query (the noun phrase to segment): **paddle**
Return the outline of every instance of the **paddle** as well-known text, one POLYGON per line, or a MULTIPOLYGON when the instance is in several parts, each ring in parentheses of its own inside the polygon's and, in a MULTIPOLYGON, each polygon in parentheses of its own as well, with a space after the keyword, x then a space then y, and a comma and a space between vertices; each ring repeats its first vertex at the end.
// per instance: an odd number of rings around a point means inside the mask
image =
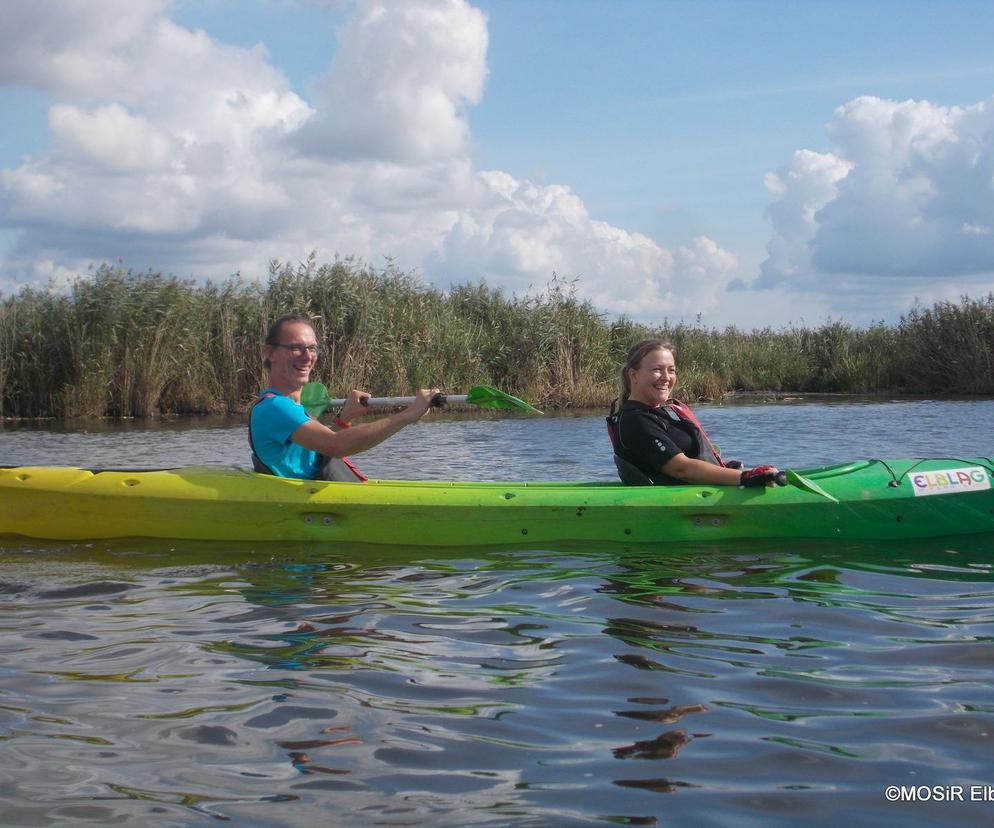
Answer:
MULTIPOLYGON (((515 410, 541 414, 542 412, 520 399, 490 386, 483 385, 473 387, 464 395, 449 395, 437 394, 432 401, 433 406, 439 407, 448 403, 466 403, 480 407, 507 410, 515 410)), ((331 399, 325 386, 319 382, 308 382, 301 390, 301 403, 311 416, 318 417, 329 407, 339 407, 345 404, 346 399, 331 399)), ((372 397, 364 401, 366 405, 375 407, 392 406, 402 406, 410 404, 415 398, 411 397, 372 397)))
POLYGON ((813 481, 805 477, 790 469, 780 472, 777 476, 777 483, 781 485, 791 485, 802 490, 825 498, 834 503, 839 503, 838 499, 826 491, 813 481))

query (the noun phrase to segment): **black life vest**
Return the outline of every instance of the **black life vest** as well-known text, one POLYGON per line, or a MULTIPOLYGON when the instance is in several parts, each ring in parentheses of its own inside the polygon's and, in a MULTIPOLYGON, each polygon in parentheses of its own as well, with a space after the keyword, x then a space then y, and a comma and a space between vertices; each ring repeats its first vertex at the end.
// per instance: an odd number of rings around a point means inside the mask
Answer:
MULTIPOLYGON (((624 445, 621 439, 619 424, 621 409, 617 399, 612 402, 609 415, 606 419, 607 429, 614 453, 614 458, 621 480, 630 485, 653 485, 652 479, 640 469, 619 454, 618 449, 624 445)), ((722 459, 717 446, 713 443, 694 413, 685 403, 674 399, 667 402, 665 407, 677 415, 681 422, 689 427, 700 448, 698 459, 723 467, 727 464, 722 459)))

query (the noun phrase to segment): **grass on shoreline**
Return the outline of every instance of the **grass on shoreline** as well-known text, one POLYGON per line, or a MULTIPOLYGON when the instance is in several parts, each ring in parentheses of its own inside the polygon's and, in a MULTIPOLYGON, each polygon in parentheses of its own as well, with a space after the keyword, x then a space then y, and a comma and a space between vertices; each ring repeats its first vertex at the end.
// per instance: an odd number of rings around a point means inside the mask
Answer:
POLYGON ((625 318, 611 320, 577 295, 573 284, 555 278, 542 294, 515 298, 479 282, 440 291, 393 267, 376 270, 350 259, 319 265, 313 257, 299 266, 274 262, 265 285, 236 278, 202 285, 153 272, 136 273, 107 265, 76 281, 67 293, 27 288, 0 300, 0 417, 147 417, 165 414, 242 412, 265 382, 260 345, 270 320, 289 311, 313 317, 322 353, 314 376, 339 395, 356 386, 380 395, 403 394, 431 384, 456 392, 480 383, 492 384, 545 408, 606 407, 616 394, 618 368, 632 343, 651 336, 671 341, 677 349, 682 399, 719 399, 730 392, 833 393, 994 394, 994 295, 909 310, 896 325, 877 324, 863 330, 835 320, 816 328, 718 329, 680 323, 652 328, 625 318))

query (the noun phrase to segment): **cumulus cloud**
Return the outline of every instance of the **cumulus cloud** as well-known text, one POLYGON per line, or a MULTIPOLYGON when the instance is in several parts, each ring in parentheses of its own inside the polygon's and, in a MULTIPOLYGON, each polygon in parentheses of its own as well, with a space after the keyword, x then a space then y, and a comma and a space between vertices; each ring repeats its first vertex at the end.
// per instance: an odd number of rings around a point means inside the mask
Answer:
POLYGON ((25 3, 5 3, 3 10, 3 25, 0 29, 0 84, 15 83, 39 87, 60 94, 97 95, 125 80, 129 66, 135 63, 135 49, 144 43, 149 29, 162 19, 161 15, 169 4, 169 0, 102 0, 98 4, 87 0, 33 0, 25 3))
POLYGON ((713 305, 719 288, 724 286, 737 263, 735 257, 704 236, 692 240, 673 253, 643 234, 626 231, 590 217, 581 199, 564 185, 537 185, 498 171, 482 171, 476 176, 473 191, 434 256, 429 258, 426 266, 456 281, 482 277, 513 290, 524 291, 543 286, 552 273, 579 277, 582 290, 600 309, 658 320, 668 314, 694 314, 713 305))
POLYGON ((812 288, 826 275, 858 276, 892 292, 910 292, 915 284, 958 278, 960 286, 974 280, 982 286, 994 270, 994 98, 966 107, 942 107, 926 101, 895 101, 862 96, 837 109, 827 131, 835 147, 832 153, 797 152, 784 168, 769 176, 766 183, 774 199, 767 213, 773 232, 756 287, 786 284, 812 288))
POLYGON ((270 61, 264 48, 238 49, 173 23, 166 0, 40 0, 11 6, 12 24, 0 31, 0 81, 45 89, 55 101, 47 114, 52 147, 0 173, 0 225, 20 235, 3 264, 6 285, 85 272, 90 263, 111 260, 194 276, 262 275, 272 258, 354 255, 376 263, 387 255, 441 285, 484 278, 511 291, 542 288, 555 274, 581 277, 580 290, 602 308, 648 318, 707 311, 737 265, 734 256, 703 236, 668 251, 648 237, 596 220, 567 185, 538 185, 503 172, 478 170, 471 161, 468 109, 482 98, 486 76, 487 24, 485 15, 465 0, 354 0, 331 64, 305 101, 270 61))
POLYGON ((93 165, 108 172, 160 171, 168 168, 177 148, 173 141, 141 116, 131 114, 117 103, 88 112, 72 105, 55 105, 49 111, 49 124, 55 142, 80 162, 93 165))
POLYGON ((261 50, 250 51, 218 45, 203 33, 180 28, 161 14, 163 4, 154 0, 120 3, 35 3, 15 6, 26 37, 17 50, 18 62, 40 67, 50 62, 54 69, 20 70, 3 63, 0 80, 37 83, 74 102, 59 101, 48 112, 53 150, 0 174, 5 222, 23 230, 19 256, 30 263, 37 251, 57 246, 60 239, 72 247, 63 251, 65 260, 126 258, 165 235, 177 241, 215 233, 221 215, 232 236, 247 236, 269 222, 271 202, 280 202, 280 186, 272 172, 270 147, 308 118, 312 110, 290 90, 286 79, 268 64, 261 50))
POLYGON ((338 48, 329 71, 316 88, 320 112, 299 133, 300 146, 312 154, 334 158, 377 158, 405 162, 444 158, 465 152, 470 133, 464 111, 481 99, 486 75, 487 28, 484 14, 461 0, 438 0, 434 2, 402 2, 383 0, 360 4, 353 17, 338 34, 338 48))
POLYGON ((772 287, 792 278, 803 278, 811 272, 811 243, 819 228, 816 216, 823 207, 836 197, 838 182, 845 178, 853 167, 851 163, 830 153, 823 154, 807 150, 797 150, 787 165, 775 173, 767 174, 764 184, 775 200, 767 210, 767 217, 773 227, 773 235, 768 245, 768 258, 762 263, 757 287, 772 287))

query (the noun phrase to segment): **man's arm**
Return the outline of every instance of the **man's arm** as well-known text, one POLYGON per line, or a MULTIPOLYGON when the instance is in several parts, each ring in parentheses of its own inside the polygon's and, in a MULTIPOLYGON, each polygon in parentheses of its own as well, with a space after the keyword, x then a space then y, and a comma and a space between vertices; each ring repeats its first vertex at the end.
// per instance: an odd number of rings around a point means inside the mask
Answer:
POLYGON ((318 452, 330 457, 341 457, 362 452, 377 445, 402 429, 420 419, 430 408, 432 398, 438 393, 438 389, 420 389, 413 402, 402 411, 374 421, 355 425, 347 429, 333 431, 316 420, 309 420, 298 427, 290 436, 291 441, 307 449, 318 452))

